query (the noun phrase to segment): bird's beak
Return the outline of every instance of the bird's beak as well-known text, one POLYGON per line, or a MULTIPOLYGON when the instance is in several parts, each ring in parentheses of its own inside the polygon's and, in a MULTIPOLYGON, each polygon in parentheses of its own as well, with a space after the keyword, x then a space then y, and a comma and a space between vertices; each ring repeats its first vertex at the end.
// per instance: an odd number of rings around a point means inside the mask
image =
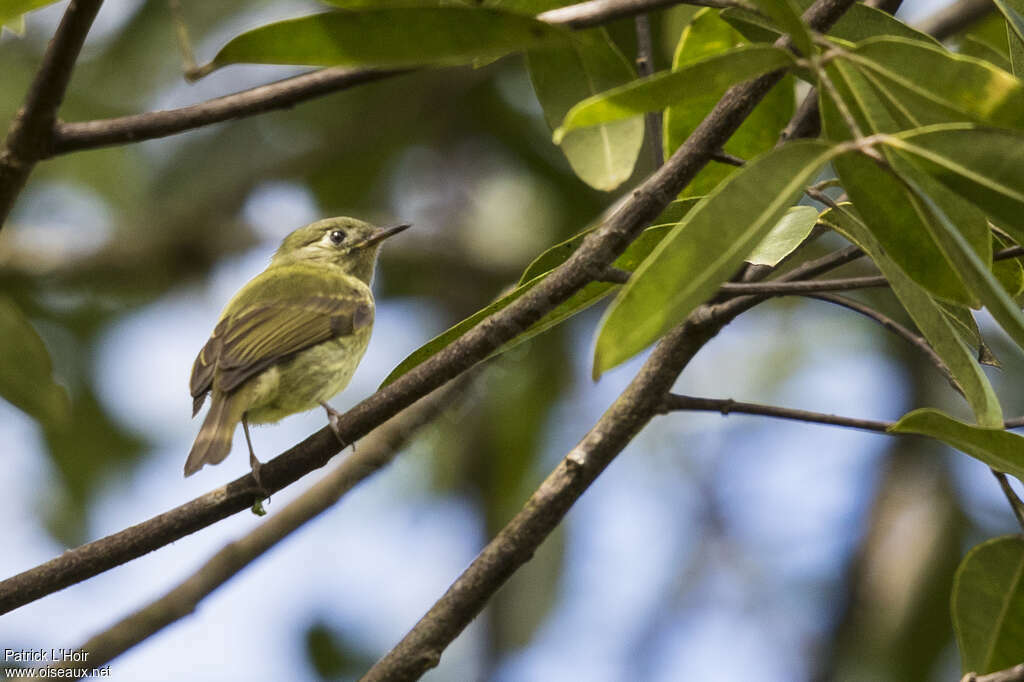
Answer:
POLYGON ((383 228, 379 228, 366 239, 355 246, 358 248, 363 248, 375 245, 386 239, 411 227, 411 224, 401 224, 396 226, 383 228))

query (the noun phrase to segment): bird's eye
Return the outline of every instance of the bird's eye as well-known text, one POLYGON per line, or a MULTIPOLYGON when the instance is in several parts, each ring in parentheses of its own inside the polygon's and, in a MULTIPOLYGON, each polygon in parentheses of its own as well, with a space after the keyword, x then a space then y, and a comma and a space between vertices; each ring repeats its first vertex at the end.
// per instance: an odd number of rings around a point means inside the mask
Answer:
POLYGON ((329 239, 333 244, 338 245, 342 244, 345 240, 346 236, 344 231, 339 230, 335 230, 329 233, 329 239))

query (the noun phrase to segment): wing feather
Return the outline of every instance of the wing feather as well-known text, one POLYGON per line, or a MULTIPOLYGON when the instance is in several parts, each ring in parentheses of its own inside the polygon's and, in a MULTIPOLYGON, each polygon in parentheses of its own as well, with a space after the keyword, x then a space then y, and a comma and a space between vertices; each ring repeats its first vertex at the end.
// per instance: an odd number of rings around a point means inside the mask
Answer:
POLYGON ((373 323, 372 299, 366 291, 348 285, 339 287, 339 291, 326 294, 284 296, 265 303, 256 303, 222 319, 197 357, 193 367, 190 388, 194 401, 194 414, 198 411, 207 393, 216 385, 218 390, 229 392, 269 367, 308 347, 350 334, 373 323))

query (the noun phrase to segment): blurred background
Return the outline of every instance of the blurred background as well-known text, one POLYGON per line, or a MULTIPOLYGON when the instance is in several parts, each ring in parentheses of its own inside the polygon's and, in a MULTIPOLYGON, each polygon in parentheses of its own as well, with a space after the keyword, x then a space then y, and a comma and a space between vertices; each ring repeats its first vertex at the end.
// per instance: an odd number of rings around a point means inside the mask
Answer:
MULTIPOLYGON (((226 463, 183 480, 181 466, 200 423, 190 420, 189 370, 226 300, 266 264, 283 235, 322 216, 353 215, 377 222, 411 221, 416 227, 385 246, 376 283, 378 318, 368 354, 335 408, 345 409, 367 396, 410 351, 496 297, 542 249, 581 229, 632 184, 608 195, 578 181, 551 139, 519 56, 481 67, 428 71, 359 87, 286 110, 140 144, 71 154, 40 163, 0 236, 0 293, 26 312, 53 357, 56 376, 73 398, 70 424, 47 427, 0 401, 0 517, 6 521, 0 575, 6 577, 183 503, 248 471, 242 438, 226 463)), ((968 547, 1016 525, 987 467, 930 443, 752 417, 679 413, 654 420, 583 497, 559 529, 443 657, 430 680, 950 680, 960 670, 947 611, 952 572, 968 547)), ((589 362, 598 307, 517 348, 489 366, 465 398, 419 435, 396 461, 224 586, 184 619, 111 663, 113 678, 125 680, 344 679, 355 677, 402 637, 628 383, 642 357, 591 383, 589 362)), ((900 341, 864 319, 817 301, 783 298, 744 314, 703 350, 678 382, 680 393, 773 403, 866 418, 893 419, 916 406, 939 405, 962 414, 944 380, 900 341)), ((181 106, 298 73, 296 69, 230 66, 193 85, 185 84, 167 2, 108 0, 87 42, 60 117, 78 121, 181 106)), ((0 617, 0 648, 71 648, 180 581, 224 544, 261 523, 244 512, 170 546, 0 617)), ((311 2, 182 3, 201 62, 238 31, 320 8, 311 2)), ((0 124, 7 128, 65 7, 64 2, 30 15, 26 36, 0 38, 0 124)), ((256 454, 267 460, 325 424, 316 410, 253 432, 256 454)), ((1024 372, 1024 360, 982 319, 1003 370, 991 370, 1008 416, 1024 413, 1024 397, 1011 383, 1024 372)), ((665 68, 692 8, 676 8, 654 17, 657 68, 665 68)), ((323 475, 318 471, 270 500, 271 515, 323 475)), ((632 21, 609 27, 627 56, 635 53, 632 21)), ((941 7, 927 0, 910 0, 900 14, 913 21, 941 7)), ((878 291, 862 297, 899 318, 892 296, 878 291)), ((651 172, 650 156, 642 153, 633 182, 651 172)))

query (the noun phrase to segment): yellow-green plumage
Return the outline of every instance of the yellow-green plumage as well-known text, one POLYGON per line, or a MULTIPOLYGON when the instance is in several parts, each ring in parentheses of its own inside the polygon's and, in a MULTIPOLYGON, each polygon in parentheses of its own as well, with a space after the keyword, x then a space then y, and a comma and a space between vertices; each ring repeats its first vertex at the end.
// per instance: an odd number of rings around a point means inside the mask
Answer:
POLYGON ((318 407, 345 388, 363 355, 370 339, 375 305, 370 286, 380 241, 407 226, 384 230, 351 218, 332 218, 300 228, 287 237, 266 270, 248 283, 227 305, 210 338, 194 362, 190 385, 195 415, 209 393, 212 405, 186 462, 184 475, 189 476, 204 465, 220 463, 230 452, 233 434, 239 421, 258 423, 275 422, 286 416, 318 407))

